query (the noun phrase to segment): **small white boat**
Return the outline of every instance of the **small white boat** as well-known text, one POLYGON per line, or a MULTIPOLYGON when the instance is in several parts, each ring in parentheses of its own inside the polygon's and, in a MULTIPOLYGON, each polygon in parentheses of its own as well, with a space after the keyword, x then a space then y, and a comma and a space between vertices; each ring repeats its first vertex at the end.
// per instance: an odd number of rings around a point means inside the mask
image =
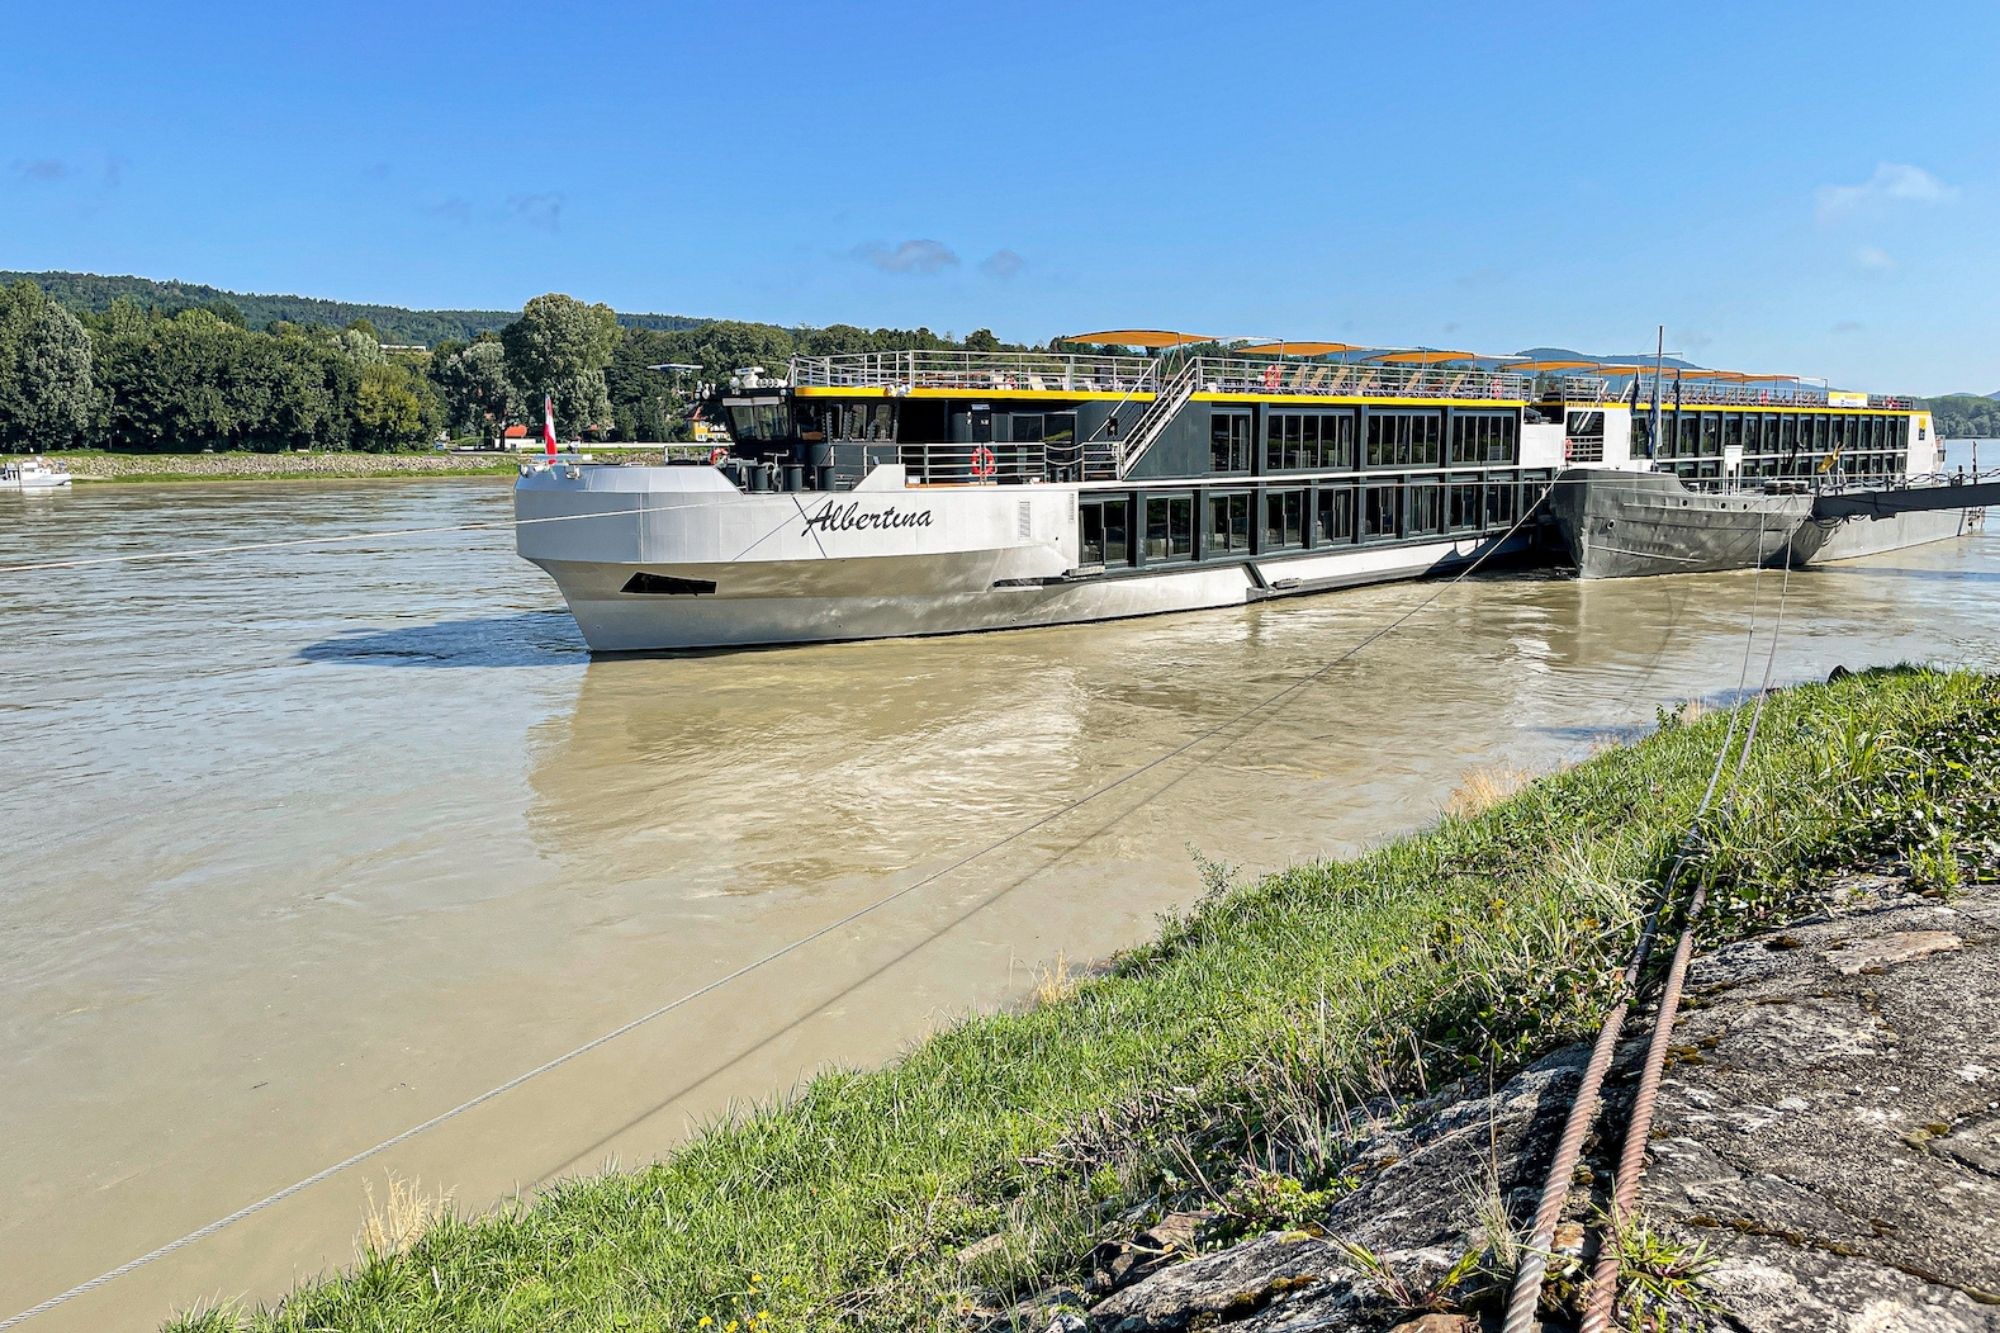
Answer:
POLYGON ((71 486, 72 475, 53 466, 44 458, 37 458, 0 462, 0 488, 29 492, 42 491, 71 486))

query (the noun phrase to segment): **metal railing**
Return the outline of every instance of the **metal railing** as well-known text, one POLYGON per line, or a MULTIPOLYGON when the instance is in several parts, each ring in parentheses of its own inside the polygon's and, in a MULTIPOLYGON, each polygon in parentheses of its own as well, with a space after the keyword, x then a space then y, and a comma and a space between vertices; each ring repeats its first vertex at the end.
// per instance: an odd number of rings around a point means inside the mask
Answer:
POLYGON ((1308 361, 1290 362, 1243 358, 1197 357, 1192 361, 1200 377, 1199 391, 1370 397, 1527 400, 1532 382, 1528 376, 1509 372, 1436 366, 1430 367, 1308 361))
POLYGON ((890 389, 939 388, 972 390, 1040 390, 1081 393, 1148 393, 1158 382, 1159 364, 1154 358, 1029 352, 909 351, 793 357, 789 373, 794 386, 882 388, 890 389))
MULTIPOLYGON (((1123 440, 1116 442, 1110 475, 1123 479, 1137 458, 1186 405, 1201 382, 1201 362, 1198 358, 1187 364, 1155 397, 1123 440)), ((1086 460, 1086 479, 1096 479, 1089 465, 1092 460, 1086 460)))
MULTIPOLYGON (((1705 380, 1680 380, 1677 400, 1685 405, 1778 406, 1862 406, 1858 403, 1832 404, 1828 389, 1789 382, 1753 383, 1705 380)), ((1632 399, 1632 382, 1627 381, 1614 391, 1611 380, 1589 376, 1564 376, 1553 385, 1555 395, 1568 402, 1613 403, 1632 399)), ((1868 394, 1866 404, 1869 409, 1907 411, 1915 406, 1908 396, 1868 394)), ((1660 401, 1668 409, 1676 402, 1676 383, 1670 374, 1659 379, 1660 401)), ((1649 374, 1639 379, 1639 404, 1650 409, 1653 396, 1653 377, 1649 374)))
POLYGON ((1042 442, 996 442, 988 443, 956 443, 906 444, 899 446, 899 460, 906 470, 907 485, 975 485, 1018 484, 1045 480, 1048 458, 1042 442))

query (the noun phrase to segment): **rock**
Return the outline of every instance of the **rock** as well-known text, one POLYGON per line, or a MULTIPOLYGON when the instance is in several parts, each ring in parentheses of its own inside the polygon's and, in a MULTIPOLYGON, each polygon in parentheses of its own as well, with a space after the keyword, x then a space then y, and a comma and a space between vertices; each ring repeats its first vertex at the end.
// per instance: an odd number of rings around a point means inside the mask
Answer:
POLYGON ((1476 1333, 1477 1325, 1471 1318, 1459 1314, 1430 1313, 1394 1326, 1388 1333, 1476 1333))
MULTIPOLYGON (((1700 1285, 1718 1307, 1706 1326, 1742 1333, 2000 1333, 2000 1030, 2000 890, 1976 887, 1948 907, 1906 892, 1906 883, 1872 875, 1843 879, 1843 906, 1763 939, 1742 941, 1697 959, 1672 1049, 1697 1055, 1668 1064, 1639 1209, 1646 1226, 1669 1243, 1704 1247, 1712 1262, 1700 1285)), ((1107 1286, 1090 1312, 1090 1333, 1215 1329, 1231 1333, 1471 1333, 1477 1322, 1451 1311, 1451 1302, 1495 1310, 1490 1268, 1439 1290, 1461 1259, 1485 1248, 1484 1225, 1499 1211, 1517 1228, 1532 1215, 1548 1160, 1588 1053, 1581 1044, 1551 1054, 1494 1088, 1459 1085, 1416 1104, 1372 1106, 1343 1168, 1360 1182, 1316 1220, 1328 1237, 1276 1232, 1182 1262, 1205 1218, 1178 1214, 1098 1252, 1107 1286)), ((1598 1135, 1587 1141, 1582 1170, 1555 1242, 1559 1252, 1585 1248, 1581 1219, 1603 1203, 1617 1146, 1598 1135)), ((1637 1023, 1605 1089, 1606 1123, 1621 1122, 1646 1027, 1637 1023)))
POLYGON ((1833 951, 1827 956, 1839 972, 1847 976, 1882 970, 1939 952, 1960 949, 1962 942, 1958 936, 1944 931, 1928 930, 1897 932, 1884 936, 1860 940, 1833 951))
POLYGON ((1206 1316, 1204 1327, 1238 1322, 1278 1304, 1309 1296, 1315 1303, 1336 1299, 1353 1289, 1358 1276, 1339 1247, 1320 1239, 1273 1233, 1225 1250, 1166 1267, 1105 1299, 1091 1309, 1092 1328, 1110 1333, 1139 1333, 1185 1329, 1206 1316))
POLYGON ((1847 1331, 1934 1330, 2000 1333, 2000 1269, 1992 1239, 2000 1221, 2000 1130, 1990 1069, 2000 1068, 2000 1029, 1990 1020, 2000 989, 2000 902, 1989 887, 1947 907, 1900 895, 1851 915, 1793 930, 1803 947, 1778 955, 1745 941, 1699 961, 1695 979, 1709 1002, 1683 1015, 1674 1041, 1703 1047, 1707 1061, 1666 1072, 1640 1207, 1650 1226, 1684 1243, 1702 1243, 1716 1263, 1703 1282, 1735 1328, 1751 1333, 1807 1328, 1847 1331))
POLYGON ((1045 1333, 1066 1318, 1076 1321, 1076 1329, 1088 1327, 1080 1313, 1088 1307, 1090 1298, 1083 1292, 1072 1287, 1060 1286, 1039 1293, 1020 1302, 983 1325, 988 1333, 1045 1333))
POLYGON ((1197 1252, 1197 1236, 1211 1215, 1197 1211, 1170 1213, 1150 1227, 1137 1233, 1128 1241, 1106 1241, 1092 1250, 1089 1289, 1099 1295, 1118 1290, 1174 1262, 1191 1257, 1197 1252))
POLYGON ((958 1263, 962 1266, 975 1264, 982 1260, 995 1255, 1004 1253, 1007 1247, 1007 1237, 1003 1234, 994 1234, 983 1238, 966 1246, 959 1251, 956 1257, 958 1263))
POLYGON ((1083 1316, 1073 1313, 1065 1312, 1056 1315, 1045 1328, 1044 1333, 1088 1333, 1088 1322, 1083 1316))

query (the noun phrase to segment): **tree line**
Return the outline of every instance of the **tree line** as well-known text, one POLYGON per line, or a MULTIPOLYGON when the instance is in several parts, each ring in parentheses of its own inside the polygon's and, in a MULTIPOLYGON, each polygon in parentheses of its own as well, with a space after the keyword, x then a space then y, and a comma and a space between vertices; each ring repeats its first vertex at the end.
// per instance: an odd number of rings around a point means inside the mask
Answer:
MULTIPOLYGON (((515 318, 517 313, 503 310, 422 310, 381 304, 348 302, 283 294, 239 293, 200 283, 60 271, 26 272, 0 270, 0 286, 24 279, 35 281, 48 295, 74 312, 103 314, 120 296, 170 315, 189 308, 234 309, 246 327, 262 329, 276 322, 343 328, 360 319, 369 322, 387 343, 432 345, 447 339, 469 340, 484 332, 496 332, 515 318)), ((622 313, 621 324, 664 329, 688 329, 708 321, 690 316, 622 313)))
POLYGON ((1972 438, 1983 439, 2000 438, 2000 399, 1969 394, 1954 394, 1918 401, 1932 411, 1936 430, 1940 437, 1950 439, 1972 438))
POLYGON ((779 371, 793 355, 915 348, 998 349, 1003 345, 984 329, 959 341, 924 330, 863 329, 846 325, 801 330, 737 321, 713 321, 678 330, 624 325, 609 307, 554 293, 534 298, 504 327, 422 348, 389 346, 369 320, 355 319, 344 327, 280 320, 252 329, 241 309, 226 301, 170 311, 119 295, 103 311, 74 310, 28 279, 0 288, 0 450, 21 452, 87 447, 126 451, 354 449, 381 451, 424 446, 442 437, 491 437, 512 423, 539 424, 543 395, 550 397, 562 437, 614 441, 672 440, 686 437, 688 400, 698 380, 717 381, 745 365, 779 371), (664 363, 698 366, 696 375, 676 375, 651 369, 664 363))

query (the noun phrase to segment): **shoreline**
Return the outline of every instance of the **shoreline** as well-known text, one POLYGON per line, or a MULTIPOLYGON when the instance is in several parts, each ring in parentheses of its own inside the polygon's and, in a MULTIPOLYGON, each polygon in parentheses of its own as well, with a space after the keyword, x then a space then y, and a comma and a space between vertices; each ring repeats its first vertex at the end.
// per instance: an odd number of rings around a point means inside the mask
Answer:
POLYGON ((378 454, 340 451, 270 454, 243 452, 204 454, 113 454, 95 451, 68 451, 43 455, 71 472, 76 486, 148 483, 387 480, 465 477, 516 477, 520 460, 512 454, 475 455, 436 453, 378 454))
MULTIPOLYGON (((1474 774, 1437 823, 1352 860, 1312 862, 1235 887, 1214 867, 1203 903, 1085 977, 1047 976, 1032 1008, 955 1023, 880 1070, 830 1073, 711 1127, 649 1167, 569 1179, 518 1205, 477 1218, 456 1216, 443 1201, 407 1200, 395 1235, 370 1234, 352 1270, 309 1280, 273 1308, 186 1314, 173 1330, 582 1326, 712 1329, 773 1326, 953 1329, 1050 1326, 1049 1292, 1086 1291, 1099 1247, 1197 1208, 1210 1219, 1178 1257, 1221 1252, 1250 1234, 1315 1225, 1356 1188, 1353 1128, 1370 1106, 1511 1075, 1590 1031, 1603 1010, 1647 886, 1673 855, 1727 727, 1727 713, 1688 708, 1664 715, 1658 732, 1512 791, 1509 777, 1474 774)), ((1706 947, 1790 922, 1820 906, 1825 882, 1844 868, 1899 858, 1941 895, 1991 852, 1991 806, 1967 805, 1967 785, 2000 759, 2000 678, 1900 669, 1774 693, 1732 817, 1713 828, 1705 870, 1721 890, 1706 947)), ((1111 1328, 1064 1298, 1065 1329, 1111 1328)))

